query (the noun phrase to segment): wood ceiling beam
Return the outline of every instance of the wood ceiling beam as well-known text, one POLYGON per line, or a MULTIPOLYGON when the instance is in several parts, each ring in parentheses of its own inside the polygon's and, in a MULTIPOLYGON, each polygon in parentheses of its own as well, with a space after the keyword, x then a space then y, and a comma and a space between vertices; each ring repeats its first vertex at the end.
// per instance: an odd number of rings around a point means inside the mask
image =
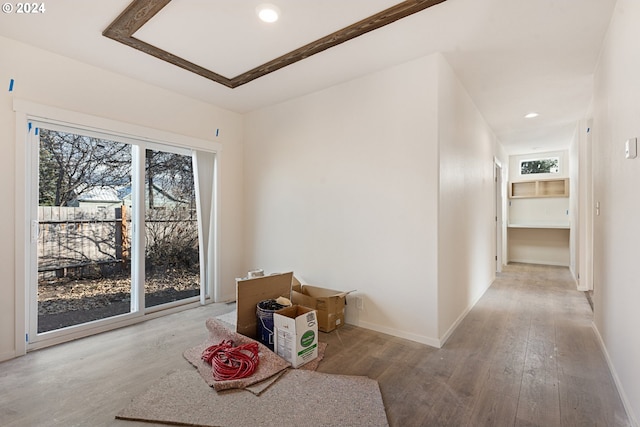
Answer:
POLYGON ((103 35, 126 45, 230 88, 235 88, 240 86, 299 61, 377 29, 438 4, 447 0, 407 0, 301 47, 232 78, 228 78, 184 59, 178 56, 135 38, 133 34, 138 30, 172 0, 135 0, 103 31, 103 35))

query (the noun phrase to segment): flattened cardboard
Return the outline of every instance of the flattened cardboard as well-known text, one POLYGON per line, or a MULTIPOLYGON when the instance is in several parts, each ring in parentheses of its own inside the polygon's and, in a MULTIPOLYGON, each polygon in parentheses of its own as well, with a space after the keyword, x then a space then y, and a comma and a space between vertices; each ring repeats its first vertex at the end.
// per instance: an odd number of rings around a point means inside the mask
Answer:
POLYGON ((301 285, 299 281, 294 276, 292 287, 292 303, 315 309, 317 311, 318 323, 318 329, 323 332, 330 332, 344 324, 344 314, 346 302, 346 296, 353 291, 345 292, 339 291, 308 285, 301 285))
POLYGON ((293 272, 275 274, 267 276, 248 279, 236 279, 236 309, 237 313, 236 326, 236 332, 251 338, 257 339, 257 318, 256 314, 257 304, 261 301, 271 299, 276 299, 281 296, 291 299, 291 288, 293 272))

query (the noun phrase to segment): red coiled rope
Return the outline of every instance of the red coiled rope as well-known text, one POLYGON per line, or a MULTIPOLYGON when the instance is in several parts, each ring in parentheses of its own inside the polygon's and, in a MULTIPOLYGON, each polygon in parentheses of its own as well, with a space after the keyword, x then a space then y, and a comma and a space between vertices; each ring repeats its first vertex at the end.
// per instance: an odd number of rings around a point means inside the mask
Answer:
POLYGON ((224 340, 220 343, 209 347, 204 350, 201 357, 205 361, 211 365, 214 379, 220 381, 239 379, 247 377, 254 373, 259 363, 259 355, 258 344, 254 342, 236 347, 233 347, 233 341, 224 340))

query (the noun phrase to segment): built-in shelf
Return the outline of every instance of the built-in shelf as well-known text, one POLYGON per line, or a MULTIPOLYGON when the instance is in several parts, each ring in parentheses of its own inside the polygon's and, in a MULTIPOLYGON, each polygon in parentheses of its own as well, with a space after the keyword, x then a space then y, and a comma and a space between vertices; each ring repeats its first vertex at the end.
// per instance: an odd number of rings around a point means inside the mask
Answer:
POLYGON ((560 179, 552 179, 510 182, 509 185, 509 198, 530 198, 553 197, 569 197, 569 178, 562 178, 560 179))
POLYGON ((563 223, 557 222, 547 222, 541 221, 539 222, 515 223, 510 223, 506 226, 509 228, 527 228, 548 229, 570 229, 570 224, 567 222, 563 223))

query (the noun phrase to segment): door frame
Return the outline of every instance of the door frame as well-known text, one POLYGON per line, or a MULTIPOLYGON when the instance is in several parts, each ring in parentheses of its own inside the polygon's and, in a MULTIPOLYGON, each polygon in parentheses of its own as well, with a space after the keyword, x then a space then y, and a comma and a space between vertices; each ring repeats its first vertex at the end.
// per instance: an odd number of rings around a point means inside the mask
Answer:
POLYGON ((506 188, 503 184, 503 171, 502 162, 496 157, 494 157, 494 206, 495 220, 494 224, 495 236, 495 272, 498 273, 502 272, 504 256, 504 238, 505 234, 504 225, 504 212, 505 208, 504 203, 504 197, 505 193, 504 188, 506 188))

